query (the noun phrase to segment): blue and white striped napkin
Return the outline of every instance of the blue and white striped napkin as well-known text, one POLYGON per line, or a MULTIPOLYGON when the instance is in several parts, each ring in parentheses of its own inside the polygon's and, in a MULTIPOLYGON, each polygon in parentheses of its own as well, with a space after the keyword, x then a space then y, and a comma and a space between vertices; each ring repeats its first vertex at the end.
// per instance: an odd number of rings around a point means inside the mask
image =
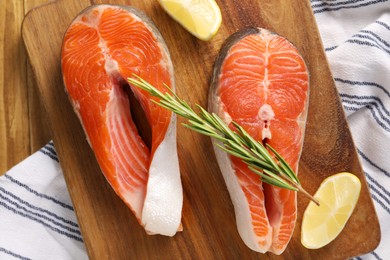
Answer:
POLYGON ((390 259, 390 192, 390 71, 390 1, 382 0, 334 0, 322 1, 312 0, 312 6, 322 38, 328 59, 342 102, 354 140, 380 221, 382 234, 381 243, 375 251, 357 259, 390 259))
MULTIPOLYGON (((390 156, 390 3, 386 0, 310 0, 319 26, 325 49, 358 151, 381 224, 382 242, 375 251, 356 259, 390 259, 390 248, 386 247, 390 242, 390 164, 388 163, 390 156)), ((7 172, 0 180, 0 259, 86 259, 87 255, 83 244, 82 238, 53 145, 49 144, 7 172)))
POLYGON ((51 142, 44 147, 14 167, 0 178, 0 259, 88 259, 74 211, 64 180, 53 143, 51 142))

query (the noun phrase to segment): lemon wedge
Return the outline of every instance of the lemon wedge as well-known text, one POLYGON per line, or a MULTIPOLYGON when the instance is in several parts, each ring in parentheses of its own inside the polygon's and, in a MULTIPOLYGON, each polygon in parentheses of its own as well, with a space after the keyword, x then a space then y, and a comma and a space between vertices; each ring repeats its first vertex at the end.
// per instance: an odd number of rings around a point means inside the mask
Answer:
POLYGON ((302 222, 301 235, 301 242, 307 249, 317 249, 326 245, 335 239, 339 235, 352 213, 358 200, 361 188, 360 180, 354 175, 346 172, 342 172, 331 176, 325 179, 321 184, 314 197, 318 199, 320 203, 320 207, 311 202, 310 202, 304 213, 302 222))
POLYGON ((215 0, 159 0, 160 4, 167 13, 175 20, 179 23, 187 30, 196 37, 202 40, 206 41, 211 39, 217 32, 220 26, 222 19, 221 13, 220 9, 215 0))

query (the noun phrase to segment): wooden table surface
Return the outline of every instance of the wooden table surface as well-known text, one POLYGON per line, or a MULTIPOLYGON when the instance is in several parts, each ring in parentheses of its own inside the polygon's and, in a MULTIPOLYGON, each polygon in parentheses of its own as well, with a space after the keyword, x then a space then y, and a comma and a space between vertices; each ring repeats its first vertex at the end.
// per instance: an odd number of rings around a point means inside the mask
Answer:
POLYGON ((0 0, 0 43, 0 175, 4 174, 8 169, 39 149, 51 139, 48 127, 48 121, 43 107, 40 102, 32 71, 28 61, 26 53, 21 36, 21 24, 26 13, 31 9, 35 7, 48 2, 48 0, 0 0))

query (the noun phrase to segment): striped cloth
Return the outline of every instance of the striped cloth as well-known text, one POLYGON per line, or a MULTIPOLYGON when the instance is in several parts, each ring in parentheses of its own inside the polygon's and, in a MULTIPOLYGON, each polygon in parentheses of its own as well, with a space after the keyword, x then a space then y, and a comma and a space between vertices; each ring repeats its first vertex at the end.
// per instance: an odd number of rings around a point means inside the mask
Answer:
MULTIPOLYGON (((390 1, 384 0, 312 0, 311 4, 321 33, 325 49, 358 151, 381 224, 382 242, 375 251, 363 256, 356 257, 356 259, 390 259, 390 250, 386 246, 390 240, 390 224, 389 220, 390 210, 390 166, 387 162, 390 154, 390 1)), ((50 143, 5 174, 0 180, 0 259, 86 259, 87 257, 82 238, 52 142, 50 143)))
POLYGON ((382 234, 381 243, 375 251, 356 259, 390 259, 390 217, 390 108, 390 1, 382 0, 332 0, 324 1, 312 0, 312 5, 328 59, 342 102, 353 137, 380 221, 382 234))
POLYGON ((0 178, 0 259, 88 259, 74 211, 64 180, 53 143, 51 142, 44 147, 14 167, 0 178))

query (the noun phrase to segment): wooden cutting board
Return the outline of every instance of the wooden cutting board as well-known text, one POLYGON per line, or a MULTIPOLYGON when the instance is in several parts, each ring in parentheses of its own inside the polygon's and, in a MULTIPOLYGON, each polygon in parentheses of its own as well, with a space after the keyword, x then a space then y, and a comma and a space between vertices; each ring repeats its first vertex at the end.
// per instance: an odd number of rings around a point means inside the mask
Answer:
MULTIPOLYGON (((167 259, 190 258, 201 259, 278 258, 272 254, 259 254, 248 249, 241 240, 236 229, 233 207, 213 153, 210 139, 183 128, 179 124, 184 121, 179 118, 178 135, 178 148, 184 192, 183 225, 185 230, 172 238, 146 235, 130 211, 115 194, 102 175, 92 152, 86 141, 85 136, 64 91, 60 66, 60 50, 63 34, 73 19, 83 8, 101 1, 73 0, 60 0, 32 10, 26 15, 22 28, 22 34, 38 85, 41 98, 49 116, 52 134, 88 252, 91 259, 134 259, 157 258, 167 259)), ((308 203, 308 198, 298 195, 299 213, 294 235, 286 251, 279 258, 284 259, 343 259, 369 252, 377 246, 380 240, 380 229, 364 176, 326 59, 317 27, 308 0, 239 0, 217 0, 222 11, 223 23, 216 37, 207 43, 194 38, 168 16, 154 0, 134 1, 116 0, 103 3, 133 5, 150 16, 160 30, 170 50, 174 66, 178 94, 192 105, 196 103, 206 106, 208 90, 214 61, 223 41, 232 33, 246 26, 257 26, 267 28, 284 36, 296 45, 307 63, 310 73, 310 104, 303 152, 299 172, 303 186, 313 194, 324 178, 340 171, 354 172, 362 182, 362 192, 355 210, 341 235, 329 245, 319 250, 307 250, 300 244, 300 231, 302 214, 308 203)))

